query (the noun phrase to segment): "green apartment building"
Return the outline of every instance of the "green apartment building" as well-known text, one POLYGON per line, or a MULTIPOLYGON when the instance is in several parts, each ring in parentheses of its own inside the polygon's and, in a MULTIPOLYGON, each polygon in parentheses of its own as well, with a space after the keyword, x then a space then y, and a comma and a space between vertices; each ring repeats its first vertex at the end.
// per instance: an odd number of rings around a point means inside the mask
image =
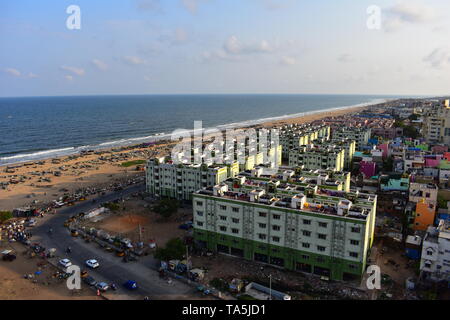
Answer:
POLYGON ((196 164, 175 164, 170 160, 162 159, 151 159, 147 162, 146 171, 146 188, 147 192, 159 198, 172 198, 180 200, 192 200, 192 193, 200 189, 218 184, 230 177, 235 176, 239 171, 239 164, 235 162, 229 165, 216 165, 196 164))
POLYGON ((344 170, 345 156, 345 149, 339 146, 323 144, 325 145, 314 145, 302 146, 298 148, 292 149, 289 152, 289 167, 300 167, 308 169, 325 169, 339 172, 344 170))
POLYGON ((298 193, 294 195, 271 195, 260 189, 254 189, 249 192, 230 192, 226 183, 195 192, 193 196, 194 238, 197 244, 216 252, 235 256, 292 270, 310 273, 336 280, 359 280, 365 270, 367 257, 373 242, 377 195, 354 193, 331 193, 327 190, 318 188, 311 194, 298 193))
POLYGON ((287 126, 280 127, 279 139, 280 143, 282 146, 282 159, 288 159, 290 150, 300 147, 300 146, 309 144, 313 141, 317 139, 322 139, 327 140, 330 138, 330 134, 331 130, 329 126, 325 126, 295 125, 291 125, 287 126))
POLYGON ((360 148, 367 145, 369 140, 371 136, 371 128, 348 127, 342 127, 344 128, 333 129, 332 134, 332 140, 337 140, 348 139, 356 141, 356 150, 360 150, 360 148))

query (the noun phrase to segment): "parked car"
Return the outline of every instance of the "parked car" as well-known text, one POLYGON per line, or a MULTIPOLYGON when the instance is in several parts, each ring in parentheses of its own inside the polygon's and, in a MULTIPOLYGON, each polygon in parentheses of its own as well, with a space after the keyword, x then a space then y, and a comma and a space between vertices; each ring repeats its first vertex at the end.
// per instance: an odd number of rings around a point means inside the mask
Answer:
POLYGON ((84 278, 83 277, 83 281, 87 284, 91 286, 95 286, 97 283, 93 277, 89 276, 84 278))
POLYGON ((100 266, 97 260, 93 259, 89 259, 91 260, 87 260, 86 263, 87 266, 93 269, 98 268, 100 266))
POLYGON ((61 259, 59 262, 60 265, 66 268, 72 265, 71 261, 68 259, 61 259))
POLYGON ((101 291, 105 292, 106 291, 109 289, 109 285, 107 283, 103 282, 100 282, 96 284, 95 287, 101 291))

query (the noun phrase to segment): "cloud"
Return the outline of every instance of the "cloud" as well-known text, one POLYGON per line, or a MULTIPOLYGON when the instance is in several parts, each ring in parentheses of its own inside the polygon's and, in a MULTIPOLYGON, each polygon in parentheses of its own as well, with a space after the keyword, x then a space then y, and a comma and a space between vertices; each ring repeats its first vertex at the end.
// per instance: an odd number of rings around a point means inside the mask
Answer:
POLYGON ((33 78, 38 78, 38 75, 35 74, 31 72, 29 72, 26 76, 26 78, 32 79, 33 78))
POLYGON ((107 64, 104 62, 98 59, 94 59, 91 61, 94 66, 99 70, 104 71, 108 69, 109 68, 107 64))
POLYGON ((85 70, 81 68, 74 67, 68 66, 61 66, 60 68, 65 71, 68 71, 74 74, 79 76, 83 76, 85 74, 85 70))
POLYGON ((229 54, 243 54, 264 53, 268 53, 273 51, 273 49, 269 43, 265 39, 257 43, 248 44, 242 43, 235 35, 231 35, 226 41, 223 46, 224 50, 229 54))
POLYGON ((66 75, 65 78, 66 80, 71 81, 73 80, 73 76, 69 75, 66 75))
POLYGON ((7 68, 3 70, 5 71, 3 72, 5 72, 10 75, 15 77, 19 77, 21 76, 21 72, 19 70, 12 68, 7 68))
POLYGON ((126 64, 133 65, 140 65, 145 63, 145 60, 142 59, 136 56, 125 56, 124 55, 123 60, 126 64))
POLYGON ((161 1, 159 0, 135 0, 135 4, 138 10, 142 11, 146 11, 161 12, 162 10, 161 1))
POLYGON ((355 60, 355 58, 349 54, 345 53, 339 56, 337 60, 340 62, 347 63, 356 61, 355 60))
POLYGON ((430 64, 432 68, 440 68, 447 67, 450 63, 450 50, 447 48, 435 48, 430 54, 423 58, 423 61, 430 64))
POLYGON ((150 81, 152 79, 148 76, 144 76, 144 80, 146 81, 150 81))
POLYGON ((185 9, 186 9, 192 14, 196 14, 198 10, 200 3, 208 1, 206 0, 181 0, 181 3, 185 9))
POLYGON ((189 39, 189 35, 187 31, 183 28, 176 28, 176 29, 172 31, 160 36, 159 39, 162 42, 167 42, 172 45, 179 45, 187 43, 189 39))
POLYGON ((293 65, 297 64, 297 59, 293 57, 287 56, 283 56, 280 61, 280 64, 290 66, 288 65, 293 65))
POLYGON ((435 9, 429 6, 414 2, 401 2, 389 8, 385 9, 386 18, 383 24, 384 29, 389 32, 396 31, 405 25, 410 24, 422 24, 431 22, 435 21, 438 16, 435 9))

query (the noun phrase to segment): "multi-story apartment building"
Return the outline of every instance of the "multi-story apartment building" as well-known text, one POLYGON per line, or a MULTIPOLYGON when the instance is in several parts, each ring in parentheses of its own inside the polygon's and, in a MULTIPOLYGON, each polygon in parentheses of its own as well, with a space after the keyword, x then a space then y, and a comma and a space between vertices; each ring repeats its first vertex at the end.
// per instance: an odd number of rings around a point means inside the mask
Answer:
POLYGON ((429 227, 426 234, 423 242, 420 269, 422 278, 437 281, 446 280, 448 284, 450 280, 450 221, 446 220, 440 220, 438 227, 429 227))
POLYGON ((450 144, 450 100, 445 100, 440 103, 434 105, 430 108, 425 111, 424 121, 423 126, 423 134, 427 142, 432 143, 440 143, 448 145, 450 144))
POLYGON ((274 173, 265 172, 265 168, 257 167, 252 170, 241 172, 236 176, 223 181, 228 185, 230 191, 246 192, 256 188, 265 190, 267 194, 282 195, 294 194, 300 192, 304 193, 317 187, 331 190, 348 192, 350 191, 351 175, 349 172, 337 172, 322 170, 305 170, 303 171, 298 169, 294 170, 286 168, 280 168, 278 172, 274 173))
POLYGON ((411 182, 409 190, 409 201, 416 203, 423 202, 436 206, 437 204, 438 187, 432 183, 426 183, 428 184, 423 183, 411 182))
POLYGON ((200 189, 215 185, 225 180, 229 177, 235 176, 239 171, 239 166, 237 162, 229 165, 216 165, 196 164, 175 164, 170 160, 162 159, 150 159, 147 164, 146 169, 146 188, 147 192, 159 198, 164 197, 173 198, 181 200, 192 200, 192 193, 200 189))
POLYGON ((280 128, 279 139, 280 143, 282 146, 282 155, 283 159, 288 159, 289 155, 289 151, 298 147, 312 143, 314 140, 318 139, 329 140, 330 136, 331 130, 329 126, 320 125, 316 126, 305 125, 290 125, 284 126, 280 128))
POLYGON ((254 189, 248 192, 232 192, 225 183, 199 191, 193 194, 194 230, 194 238, 198 245, 214 251, 285 268, 314 274, 338 280, 360 279, 365 270, 367 256, 373 242, 377 199, 376 195, 356 193, 343 193, 339 196, 335 194, 331 195, 326 189, 316 188, 313 192, 282 195, 277 192, 270 194, 261 189, 254 189))
POLYGON ((356 141, 356 150, 360 150, 363 147, 367 145, 369 140, 371 136, 371 128, 351 127, 344 127, 340 128, 332 130, 332 139, 348 139, 356 141))
POLYGON ((331 140, 331 144, 338 146, 344 149, 345 152, 344 157, 344 169, 349 170, 351 169, 351 166, 355 151, 356 151, 356 141, 348 138, 343 138, 345 139, 335 139, 331 140))
POLYGON ((303 146, 290 150, 289 155, 289 167, 301 167, 307 169, 323 169, 336 171, 338 172, 343 171, 345 160, 345 149, 341 147, 327 144, 329 145, 313 145, 303 146))

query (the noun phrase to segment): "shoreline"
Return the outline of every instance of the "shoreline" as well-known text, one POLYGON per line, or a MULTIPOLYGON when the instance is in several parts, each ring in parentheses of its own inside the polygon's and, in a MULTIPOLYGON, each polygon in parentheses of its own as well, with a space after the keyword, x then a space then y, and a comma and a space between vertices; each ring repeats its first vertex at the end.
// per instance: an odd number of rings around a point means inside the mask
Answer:
MULTIPOLYGON (((42 150, 31 153, 18 154, 4 157, 0 157, 0 169, 5 166, 12 166, 69 156, 75 156, 87 151, 101 152, 113 149, 117 149, 131 147, 135 147, 144 144, 158 144, 170 139, 172 135, 163 132, 141 137, 124 138, 112 141, 106 141, 98 144, 56 148, 57 149, 42 150), (13 159, 19 159, 16 161, 13 159)), ((332 113, 349 110, 357 108, 364 108, 386 103, 397 99, 376 99, 371 101, 349 106, 343 106, 286 115, 276 116, 266 118, 246 120, 238 122, 223 124, 212 127, 203 128, 205 133, 212 129, 216 129, 223 130, 237 128, 245 128, 259 126, 266 126, 267 123, 276 123, 288 121, 289 122, 293 119, 297 119, 314 115, 318 115, 324 113, 332 113)), ((192 134, 193 129, 186 129, 186 131, 192 134)))
MULTIPOLYGON (((136 165, 125 167, 123 163, 163 156, 170 154, 172 147, 176 142, 164 140, 150 145, 141 144, 111 148, 107 148, 86 154, 69 155, 25 162, 13 165, 0 165, 0 210, 11 210, 15 208, 29 206, 41 206, 68 194, 72 194, 80 190, 86 190, 90 188, 108 188, 115 184, 144 177, 144 171, 138 171, 136 165), (8 171, 7 167, 15 167, 8 171)), ((360 106, 340 109, 333 111, 324 111, 302 116, 269 121, 259 124, 249 125, 245 128, 270 128, 277 126, 294 123, 308 123, 330 117, 335 117, 360 112, 374 106, 384 105, 385 102, 366 106, 360 106)))

